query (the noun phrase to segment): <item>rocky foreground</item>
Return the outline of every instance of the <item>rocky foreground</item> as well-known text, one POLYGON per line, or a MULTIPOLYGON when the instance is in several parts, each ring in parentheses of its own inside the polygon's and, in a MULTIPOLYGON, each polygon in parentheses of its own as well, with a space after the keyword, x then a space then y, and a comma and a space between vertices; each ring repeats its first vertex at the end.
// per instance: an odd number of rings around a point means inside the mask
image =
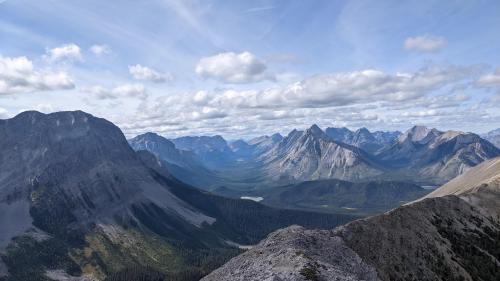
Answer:
POLYGON ((422 200, 396 209, 385 214, 353 222, 333 230, 309 230, 296 226, 290 227, 274 232, 252 249, 234 258, 222 267, 202 279, 206 281, 255 280, 407 280, 500 280, 500 159, 497 158, 482 164, 432 193, 422 200))

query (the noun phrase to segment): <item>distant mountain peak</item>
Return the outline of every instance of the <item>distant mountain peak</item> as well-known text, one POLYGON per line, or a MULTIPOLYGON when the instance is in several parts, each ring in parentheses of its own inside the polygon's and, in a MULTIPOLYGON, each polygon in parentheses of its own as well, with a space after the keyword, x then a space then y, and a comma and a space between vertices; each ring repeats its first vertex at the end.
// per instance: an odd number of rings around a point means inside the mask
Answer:
POLYGON ((439 132, 437 129, 429 128, 425 126, 416 125, 411 128, 401 135, 398 139, 400 143, 404 142, 408 140, 412 142, 417 142, 421 141, 427 137, 432 131, 436 136, 439 132))
POLYGON ((280 133, 276 133, 272 135, 271 134, 271 138, 270 136, 271 140, 273 140, 275 142, 281 141, 283 138, 283 137, 280 133))
POLYGON ((311 135, 317 137, 326 137, 326 135, 320 127, 315 124, 314 124, 309 128, 305 131, 306 136, 307 135, 311 135))
POLYGON ((357 130, 356 131, 356 132, 365 133, 371 133, 366 127, 362 127, 357 130))

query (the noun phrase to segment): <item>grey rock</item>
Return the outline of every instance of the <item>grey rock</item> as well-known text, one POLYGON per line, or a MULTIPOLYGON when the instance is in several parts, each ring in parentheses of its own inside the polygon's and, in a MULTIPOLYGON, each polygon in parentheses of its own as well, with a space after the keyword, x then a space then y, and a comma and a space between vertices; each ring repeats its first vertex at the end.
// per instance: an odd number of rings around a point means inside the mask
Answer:
POLYGON ((377 280, 377 274, 374 268, 364 263, 360 257, 346 245, 341 237, 335 235, 334 231, 311 231, 298 226, 293 226, 274 232, 252 249, 230 261, 221 269, 215 271, 201 280, 207 281, 216 280, 254 281, 261 280, 290 280, 294 281, 311 280, 337 280, 341 281, 370 280, 377 280), (307 276, 315 276, 316 279, 307 279, 307 276))
POLYGON ((201 280, 264 280, 268 278, 278 278, 282 280, 306 280, 303 268, 310 268, 308 272, 314 280, 385 280, 497 280, 499 275, 500 261, 498 241, 500 235, 500 158, 495 158, 480 165, 440 188, 423 199, 378 216, 355 221, 330 231, 320 230, 308 231, 295 227, 280 230, 270 235, 258 245, 245 253, 231 260, 226 264, 201 280))
POLYGON ((272 149, 260 157, 265 166, 264 170, 267 177, 276 180, 281 180, 298 181, 334 178, 346 180, 357 180, 368 177, 383 174, 383 169, 371 156, 358 148, 342 143, 334 141, 328 136, 317 126, 313 125, 308 129, 304 131, 292 131, 277 145, 272 149))
POLYGON ((425 179, 428 183, 442 184, 454 178, 480 163, 484 161, 495 157, 500 156, 500 150, 490 143, 475 134, 455 131, 448 131, 444 132, 420 126, 415 126, 400 136, 395 144, 388 149, 380 153, 377 157, 386 166, 392 170, 388 174, 389 177, 417 181, 425 179))

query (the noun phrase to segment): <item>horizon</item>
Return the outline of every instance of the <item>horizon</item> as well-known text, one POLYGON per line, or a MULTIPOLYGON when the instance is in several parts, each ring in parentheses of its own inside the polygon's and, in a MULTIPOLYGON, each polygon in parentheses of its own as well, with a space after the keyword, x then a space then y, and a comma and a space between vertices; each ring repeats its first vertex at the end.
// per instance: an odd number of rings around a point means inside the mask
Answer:
POLYGON ((191 135, 221 135, 228 139, 246 139, 275 131, 282 134, 315 124, 321 127, 367 128, 371 131, 404 131, 416 124, 434 128, 482 134, 500 127, 500 38, 497 34, 500 27, 500 3, 495 1, 458 2, 423 1, 404 3, 397 1, 372 2, 362 1, 258 1, 246 2, 154 0, 146 2, 126 1, 118 5, 95 0, 76 3, 57 1, 0 1, 0 37, 4 43, 0 48, 0 119, 10 118, 25 110, 37 110, 45 113, 80 109, 115 123, 128 137, 151 131, 170 138, 191 135))
MULTIPOLYGON (((435 129, 442 132, 447 132, 452 131, 462 133, 469 133, 476 134, 480 136, 493 131, 500 130, 500 128, 494 129, 490 131, 484 132, 462 131, 431 127, 419 124, 415 124, 404 130, 374 130, 363 126, 358 128, 329 126, 325 127, 320 126, 315 123, 313 123, 304 127, 297 127, 285 132, 262 132, 253 136, 249 136, 248 138, 230 138, 221 134, 201 135, 187 135, 169 136, 153 131, 146 131, 142 133, 134 135, 128 135, 116 124, 115 124, 123 133, 127 140, 129 140, 138 136, 150 133, 156 134, 164 138, 171 140, 176 138, 189 137, 214 137, 219 136, 228 142, 232 142, 242 140, 246 142, 259 137, 270 136, 278 134, 284 137, 288 136, 292 131, 296 130, 302 132, 314 126, 316 126, 325 133, 328 128, 341 129, 347 129, 353 133, 361 129, 367 129, 370 133, 381 132, 396 132, 403 134, 408 131, 409 131, 415 127, 425 127, 429 129, 435 129)), ((81 110, 67 111, 62 111, 46 113, 36 110, 29 110, 18 113, 14 116, 7 118, 0 118, 0 120, 6 120, 11 119, 28 112, 35 112, 46 115, 52 114, 63 113, 83 112, 85 114, 89 114, 96 118, 102 118, 81 110)), ((113 122, 104 118, 104 119, 110 122, 113 122)))

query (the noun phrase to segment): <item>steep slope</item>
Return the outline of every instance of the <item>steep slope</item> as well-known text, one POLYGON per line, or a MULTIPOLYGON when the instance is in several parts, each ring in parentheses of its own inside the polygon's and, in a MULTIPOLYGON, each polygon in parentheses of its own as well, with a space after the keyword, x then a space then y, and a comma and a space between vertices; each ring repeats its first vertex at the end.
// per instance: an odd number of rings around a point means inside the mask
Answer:
POLYGON ((172 164, 187 168, 193 167, 200 168, 202 164, 198 160, 193 152, 185 150, 181 150, 176 148, 173 142, 157 134, 153 133, 147 133, 135 137, 127 141, 135 151, 144 150, 150 151, 153 154, 172 164))
POLYGON ((491 160, 483 162, 463 175, 452 180, 426 196, 425 198, 441 197, 448 195, 455 195, 459 196, 479 193, 478 190, 483 192, 492 189, 491 192, 498 192, 500 187, 500 158, 496 158, 491 160))
POLYGON ((176 148, 193 152, 201 159, 205 166, 211 169, 218 169, 226 166, 233 161, 235 157, 233 154, 231 149, 225 139, 218 135, 214 136, 188 136, 172 139, 170 140, 174 143, 176 148))
POLYGON ((267 136, 267 135, 255 138, 248 141, 248 144, 252 146, 254 149, 254 153, 258 155, 264 153, 269 150, 273 148, 275 145, 283 140, 283 136, 281 134, 277 133, 270 136, 267 136))
POLYGON ((500 150, 489 142, 474 134, 461 132, 451 131, 444 132, 420 126, 415 126, 400 136, 397 141, 393 146, 379 154, 378 157, 385 165, 395 170, 392 174, 393 177, 412 180, 425 179, 429 183, 442 184, 461 174, 477 164, 500 155, 500 150))
POLYGON ((239 256, 234 258, 221 268, 213 272, 202 280, 248 280, 419 280, 478 280, 483 281, 500 279, 500 219, 500 157, 480 165, 453 181, 430 194, 427 198, 378 216, 356 221, 329 231, 306 230, 300 227, 291 227, 280 230, 270 235, 255 247, 239 256))
POLYGON ((167 139, 154 133, 147 133, 135 137, 129 140, 129 143, 135 151, 146 150, 150 152, 156 156, 169 171, 173 176, 184 182, 204 189, 208 189, 212 186, 219 184, 220 182, 216 173, 204 166, 202 162, 194 152, 185 150, 177 149, 174 144, 174 143, 167 139))
POLYGON ((356 183, 334 179, 327 180, 307 181, 296 184, 272 188, 261 191, 256 191, 251 195, 263 198, 262 203, 272 206, 297 209, 316 210, 324 212, 357 214, 358 215, 367 215, 381 213, 417 199, 431 192, 411 183, 384 181, 375 181, 356 183))
POLYGON ((483 138, 489 141, 494 144, 497 148, 500 148, 500 128, 491 131, 485 134, 481 135, 483 138))
POLYGON ((370 155, 358 148, 345 144, 333 141, 318 126, 314 125, 303 132, 294 130, 277 145, 272 149, 260 157, 264 164, 267 177, 274 180, 289 181, 321 179, 335 178, 349 180, 357 180, 376 175, 382 174, 383 170, 370 155))
POLYGON ((197 280, 213 267, 240 251, 233 245, 254 243, 272 230, 294 223, 315 227, 339 224, 352 218, 347 216, 333 216, 275 210, 250 201, 226 199, 202 192, 176 180, 154 155, 146 152, 134 152, 118 127, 107 121, 79 111, 54 113, 46 115, 38 112, 24 112, 11 119, 0 121, 0 226, 0 249, 2 274, 7 268, 9 275, 0 279, 4 281, 25 280, 53 280, 54 276, 98 280, 112 278, 128 268, 138 268, 135 272, 167 275, 170 280, 197 280))

